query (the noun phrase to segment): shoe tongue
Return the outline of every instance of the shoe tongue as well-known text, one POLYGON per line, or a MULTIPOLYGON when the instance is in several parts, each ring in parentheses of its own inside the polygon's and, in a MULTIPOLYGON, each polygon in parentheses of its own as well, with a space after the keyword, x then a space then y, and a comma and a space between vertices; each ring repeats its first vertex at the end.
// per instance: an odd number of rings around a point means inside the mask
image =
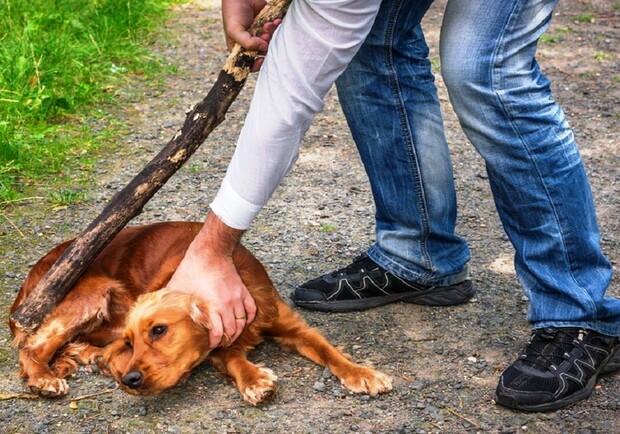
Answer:
POLYGON ((556 336, 558 333, 558 329, 546 328, 541 330, 540 330, 537 335, 539 337, 545 340, 553 340, 556 336))
POLYGON ((583 333, 579 329, 575 328, 567 328, 562 330, 550 328, 546 328, 537 331, 536 335, 539 339, 534 338, 533 341, 540 340, 544 342, 548 342, 552 341, 558 344, 565 343, 572 343, 576 339, 583 340, 583 333))
POLYGON ((367 271, 370 271, 378 268, 377 264, 375 263, 364 253, 355 258, 354 258, 353 262, 344 268, 339 270, 336 270, 330 274, 332 278, 333 277, 337 277, 340 275, 350 275, 357 274, 363 269, 367 271))

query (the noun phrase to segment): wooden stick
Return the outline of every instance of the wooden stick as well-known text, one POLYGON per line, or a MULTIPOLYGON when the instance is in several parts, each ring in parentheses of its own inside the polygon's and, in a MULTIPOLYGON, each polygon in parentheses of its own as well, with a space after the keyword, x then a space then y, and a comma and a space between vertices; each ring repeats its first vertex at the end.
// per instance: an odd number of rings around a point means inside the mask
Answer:
MULTIPOLYGON (((141 212, 144 205, 189 158, 204 141, 211 132, 224 120, 226 112, 241 90, 259 53, 245 50, 238 45, 232 51, 212 88, 208 94, 187 116, 183 126, 170 141, 126 187, 116 194, 100 214, 74 241, 37 285, 29 296, 11 316, 17 328, 26 332, 32 332, 37 329, 54 306, 58 304, 86 269, 89 264, 130 220, 141 212)), ((264 23, 283 17, 287 10, 291 0, 272 0, 257 16, 250 30, 253 35, 260 35, 264 23)))

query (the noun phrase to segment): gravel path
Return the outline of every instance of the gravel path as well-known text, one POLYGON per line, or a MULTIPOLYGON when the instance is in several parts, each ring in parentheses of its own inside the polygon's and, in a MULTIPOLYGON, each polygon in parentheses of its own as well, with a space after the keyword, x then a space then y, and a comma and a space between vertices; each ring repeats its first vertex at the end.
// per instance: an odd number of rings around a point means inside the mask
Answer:
MULTIPOLYGON (((335 314, 303 312, 305 318, 356 359, 377 367, 395 377, 395 391, 377 398, 348 394, 327 371, 297 356, 281 352, 274 344, 264 344, 250 358, 271 367, 280 378, 280 387, 274 401, 257 409, 244 403, 232 385, 209 366, 201 366, 186 383, 159 397, 135 398, 115 389, 112 379, 81 372, 69 380, 70 397, 53 400, 13 398, 25 390, 16 373, 16 356, 7 327, 0 330, 0 400, 0 425, 5 433, 163 433, 273 433, 341 432, 380 433, 482 432, 599 433, 620 432, 620 375, 604 377, 590 399, 561 411, 545 414, 519 414, 494 405, 493 394, 499 374, 514 357, 530 332, 524 316, 528 306, 512 269, 512 251, 496 215, 482 161, 464 137, 449 106, 443 84, 438 77, 445 114, 445 124, 452 151, 460 206, 458 231, 469 240, 473 256, 470 271, 481 293, 469 305, 450 308, 433 308, 396 304, 361 313, 335 314)), ((179 8, 169 23, 169 36, 155 47, 181 69, 162 84, 136 82, 134 86, 118 92, 124 107, 109 114, 131 126, 125 142, 116 152, 101 155, 94 175, 96 182, 87 203, 57 210, 35 201, 1 210, 0 307, 5 317, 20 284, 32 263, 59 241, 75 235, 96 216, 116 190, 125 185, 181 125, 187 108, 204 98, 225 58, 218 12, 206 0, 179 8)), ((373 241, 373 210, 368 184, 333 92, 305 139, 299 162, 246 236, 245 244, 264 262, 282 295, 289 295, 289 286, 344 264, 373 241)), ((620 116, 619 34, 620 10, 603 0, 562 3, 539 56, 576 131, 595 193, 605 251, 616 266, 620 260, 619 186, 620 152, 617 139, 620 116), (585 13, 593 13, 594 22, 581 22, 585 13)), ((250 82, 222 124, 190 161, 145 208, 134 223, 181 219, 201 220, 227 166, 251 93, 250 82)), ((425 20, 435 59, 437 43, 444 1, 437 1, 425 20)), ((609 293, 620 296, 620 281, 616 276, 609 293)), ((105 128, 105 123, 93 123, 92 128, 105 128)))

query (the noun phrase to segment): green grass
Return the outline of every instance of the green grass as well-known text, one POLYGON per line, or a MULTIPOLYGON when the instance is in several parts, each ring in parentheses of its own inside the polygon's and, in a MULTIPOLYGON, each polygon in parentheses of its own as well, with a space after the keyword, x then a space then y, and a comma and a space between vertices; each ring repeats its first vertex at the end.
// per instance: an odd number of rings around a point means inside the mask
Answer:
POLYGON ((67 188, 61 188, 60 190, 51 192, 50 194, 52 202, 55 206, 60 207, 83 202, 86 198, 86 192, 82 190, 75 190, 67 188))
POLYGON ((104 115, 95 108, 115 98, 115 89, 129 78, 138 74, 148 76, 162 70, 161 65, 145 48, 165 17, 166 8, 173 0, 0 0, 0 203, 21 198, 34 186, 46 186, 51 182, 78 172, 93 162, 93 154, 100 145, 113 138, 114 131, 97 132, 86 126, 85 118, 92 120, 104 115))
POLYGON ((595 60, 599 61, 599 62, 611 59, 613 56, 612 54, 607 52, 601 51, 596 51, 593 56, 595 60))
POLYGON ((591 13, 583 13, 575 18, 575 22, 580 23, 590 23, 594 22, 594 15, 591 13))
POLYGON ((323 223, 319 228, 319 229, 321 232, 330 233, 334 232, 336 230, 336 226, 328 223, 323 223))
POLYGON ((540 41, 546 43, 555 43, 557 42, 557 38, 555 36, 546 34, 544 34, 540 37, 540 41))

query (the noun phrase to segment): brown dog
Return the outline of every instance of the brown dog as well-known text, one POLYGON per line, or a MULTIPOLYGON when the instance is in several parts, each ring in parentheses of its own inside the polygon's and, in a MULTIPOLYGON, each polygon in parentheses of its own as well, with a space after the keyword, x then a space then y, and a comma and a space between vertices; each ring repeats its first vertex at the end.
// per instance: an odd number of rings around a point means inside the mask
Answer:
MULTIPOLYGON (((188 246, 201 227, 201 223, 171 222, 123 229, 102 252, 34 334, 25 334, 10 323, 19 351, 20 375, 26 379, 30 388, 44 396, 61 396, 68 392, 66 377, 76 371, 78 364, 98 364, 104 373, 111 373, 124 390, 137 395, 157 394, 175 385, 188 376, 192 369, 205 360, 212 362, 219 370, 233 378, 244 399, 253 404, 265 401, 275 392, 277 378, 271 370, 256 366, 247 360, 246 353, 268 337, 284 347, 296 351, 330 370, 350 391, 375 395, 391 390, 391 378, 375 370, 353 363, 334 347, 316 330, 311 328, 281 299, 262 265, 248 250, 239 245, 232 257, 243 281, 251 293, 257 305, 256 318, 231 346, 210 350, 208 338, 208 304, 194 296, 163 289, 181 260, 188 246)), ((70 241, 57 246, 32 268, 12 307, 11 313, 23 302, 41 278, 69 245, 70 241)))

